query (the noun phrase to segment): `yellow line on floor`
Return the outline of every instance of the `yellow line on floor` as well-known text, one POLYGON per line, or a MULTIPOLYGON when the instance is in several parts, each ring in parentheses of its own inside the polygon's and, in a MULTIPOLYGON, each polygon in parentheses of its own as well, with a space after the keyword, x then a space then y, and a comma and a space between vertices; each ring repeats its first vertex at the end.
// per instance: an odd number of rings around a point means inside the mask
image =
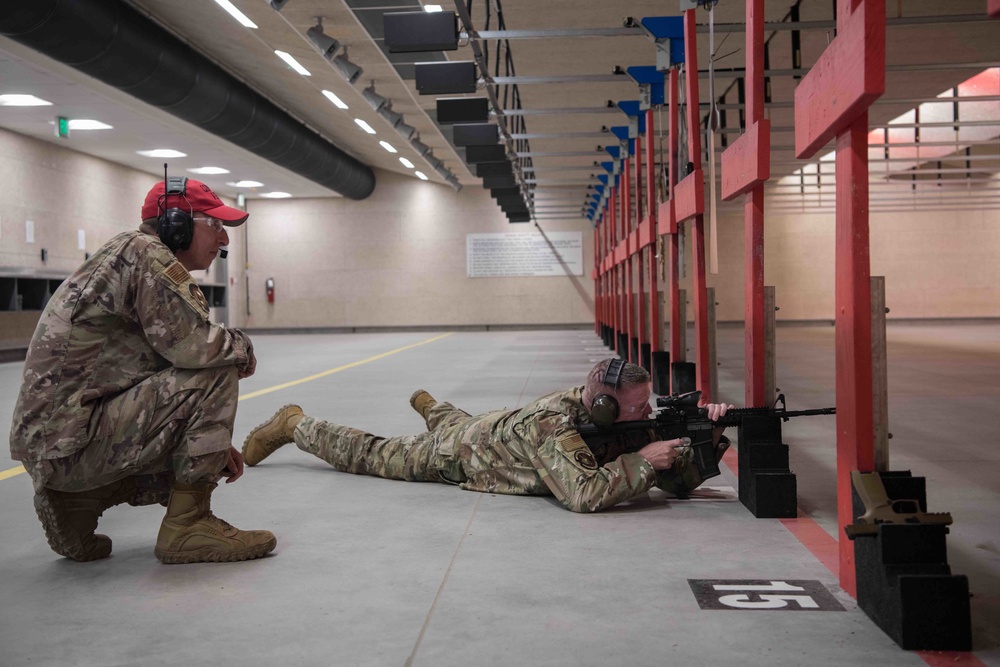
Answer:
MULTIPOLYGON (((411 349, 437 341, 453 334, 455 332, 450 332, 419 342, 392 350, 358 361, 347 364, 297 380, 277 385, 240 396, 238 400, 246 400, 318 379, 348 369, 374 361, 411 349)), ((25 472, 25 468, 21 465, 13 468, 0 472, 0 481, 25 472)))
POLYGON ((13 468, 0 472, 0 481, 17 475, 26 472, 26 471, 23 465, 18 465, 17 467, 13 468))
POLYGON ((450 332, 419 342, 392 350, 358 361, 354 362, 300 379, 263 389, 240 396, 238 400, 242 401, 308 382, 348 369, 374 361, 411 349, 437 341, 453 334, 455 332, 450 332))

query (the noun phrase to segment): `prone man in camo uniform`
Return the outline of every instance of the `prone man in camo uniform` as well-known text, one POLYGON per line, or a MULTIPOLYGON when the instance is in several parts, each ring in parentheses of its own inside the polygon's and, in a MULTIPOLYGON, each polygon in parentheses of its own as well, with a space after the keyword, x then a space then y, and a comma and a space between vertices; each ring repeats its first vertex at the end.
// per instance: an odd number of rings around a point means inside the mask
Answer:
POLYGON ((153 552, 164 563, 245 560, 262 556, 275 548, 276 538, 268 531, 241 531, 211 514, 210 497, 221 476, 235 482, 243 473, 242 455, 230 444, 238 399, 238 380, 253 375, 257 363, 247 334, 209 322, 209 305, 189 272, 208 268, 229 240, 225 227, 242 225, 248 214, 225 205, 207 186, 195 180, 173 179, 154 185, 145 198, 140 229, 118 234, 97 251, 59 287, 46 306, 30 343, 10 435, 11 458, 22 461, 34 484, 34 505, 52 550, 78 562, 109 557, 112 544, 109 537, 94 533, 103 510, 118 504, 167 506, 153 552))
MULTIPOLYGON (((685 439, 650 442, 636 452, 624 453, 613 447, 598 461, 575 429, 579 425, 591 423, 595 404, 613 407, 605 421, 632 421, 646 418, 650 413, 651 378, 647 371, 633 364, 624 364, 611 385, 606 381, 611 360, 604 360, 591 369, 585 385, 549 394, 518 410, 496 411, 474 417, 448 403, 439 403, 424 390, 415 391, 409 402, 425 420, 428 431, 417 435, 385 438, 304 415, 299 406, 287 405, 249 434, 242 451, 247 464, 254 466, 283 445, 294 441, 299 448, 326 461, 340 471, 394 479, 450 483, 472 491, 524 495, 552 495, 567 508, 576 512, 598 512, 657 486, 669 492, 686 492, 702 484, 685 439)), ((719 427, 712 433, 719 458, 729 444, 719 427)), ((710 419, 719 419, 732 405, 707 404, 710 419)))

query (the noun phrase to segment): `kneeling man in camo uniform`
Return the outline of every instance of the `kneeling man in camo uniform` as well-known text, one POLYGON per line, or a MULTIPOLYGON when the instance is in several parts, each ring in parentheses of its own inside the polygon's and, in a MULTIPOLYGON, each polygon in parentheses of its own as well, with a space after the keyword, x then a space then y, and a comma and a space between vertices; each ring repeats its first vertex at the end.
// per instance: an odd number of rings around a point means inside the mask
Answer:
POLYGON ((248 560, 273 551, 277 541, 270 531, 242 531, 211 514, 210 497, 221 477, 232 483, 243 474, 243 457, 231 444, 238 394, 238 380, 253 375, 256 363, 250 338, 239 330, 210 323, 208 303, 189 271, 207 269, 229 240, 225 227, 242 225, 248 214, 225 205, 207 186, 195 180, 173 179, 150 189, 143 205, 141 227, 114 236, 57 289, 45 308, 30 344, 10 435, 11 458, 22 461, 34 484, 34 505, 52 550, 76 561, 91 561, 111 555, 112 539, 94 532, 103 510, 118 504, 144 505, 156 503, 167 505, 153 553, 164 563, 248 560))

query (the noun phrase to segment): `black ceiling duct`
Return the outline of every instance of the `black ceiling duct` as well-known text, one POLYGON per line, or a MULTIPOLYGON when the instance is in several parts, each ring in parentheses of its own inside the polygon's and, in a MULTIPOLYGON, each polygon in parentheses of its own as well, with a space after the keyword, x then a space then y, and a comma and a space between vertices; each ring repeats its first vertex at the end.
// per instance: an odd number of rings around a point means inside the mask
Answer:
POLYGON ((163 110, 351 199, 364 199, 374 191, 375 179, 372 169, 339 149, 197 52, 122 2, 105 0, 36 0, 14 3, 0 12, 0 33, 163 110))

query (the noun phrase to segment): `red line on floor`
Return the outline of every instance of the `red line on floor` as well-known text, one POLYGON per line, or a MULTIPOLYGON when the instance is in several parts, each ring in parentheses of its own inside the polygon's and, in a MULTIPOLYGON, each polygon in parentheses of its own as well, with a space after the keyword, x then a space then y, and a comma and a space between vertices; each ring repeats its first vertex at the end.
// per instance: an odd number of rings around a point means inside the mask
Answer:
MULTIPOLYGON (((799 509, 799 517, 792 519, 780 519, 781 523, 836 577, 839 577, 839 552, 838 541, 812 519, 801 514, 799 509)), ((984 663, 971 652, 943 651, 914 651, 929 667, 985 667, 984 663)), ((722 461, 738 478, 738 455, 735 447, 731 447, 723 456, 722 461)))

